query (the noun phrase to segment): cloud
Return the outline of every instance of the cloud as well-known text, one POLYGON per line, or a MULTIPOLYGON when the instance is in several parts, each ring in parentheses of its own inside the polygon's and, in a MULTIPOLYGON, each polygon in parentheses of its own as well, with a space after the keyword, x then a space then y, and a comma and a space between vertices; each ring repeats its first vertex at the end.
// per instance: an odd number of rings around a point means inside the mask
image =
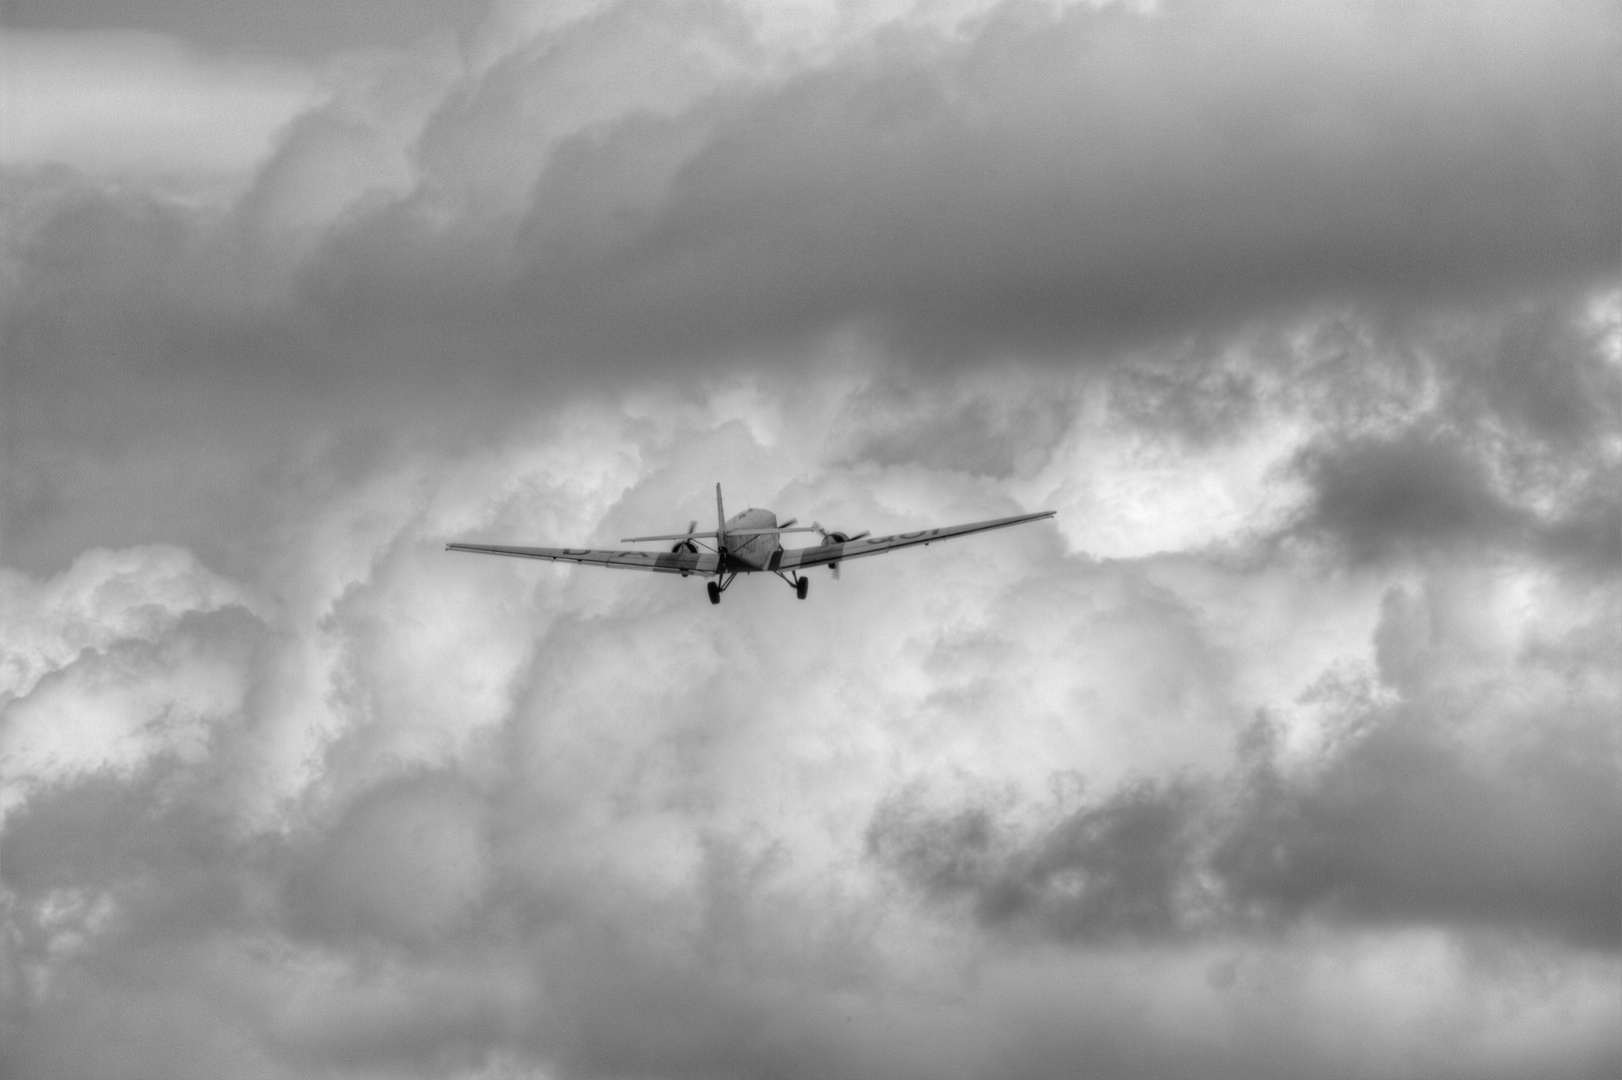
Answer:
MULTIPOLYGON (((128 703, 177 697, 166 658, 210 641, 238 690, 199 757, 168 753, 55 773, 7 817, 0 860, 21 970, 11 1061, 36 1076, 204 1071, 227 1039, 244 1075, 555 1073, 1045 1076, 1086 1061, 1106 1075, 1187 1075, 1295 1066, 1325 1075, 1371 1075, 1323 1029, 1323 1011, 1381 1034, 1387 1068, 1582 1075, 1616 1059, 1610 1022, 1613 888, 1595 870, 1614 856, 1610 731, 1614 596, 1532 563, 1510 579, 1490 566, 1395 589, 1387 576, 1325 583, 1316 564, 1249 566, 1168 552, 1106 561, 1066 556, 1057 535, 1032 531, 848 566, 838 587, 822 575, 804 604, 774 582, 746 582, 713 611, 688 583, 445 556, 433 541, 474 531, 604 539, 704 512, 717 461, 745 461, 734 499, 874 525, 989 512, 1005 485, 953 468, 858 462, 796 479, 851 397, 782 392, 764 378, 697 402, 582 407, 448 459, 436 451, 392 462, 323 497, 283 535, 263 573, 278 598, 254 620, 214 608, 248 592, 165 550, 94 557, 31 595, 102 597, 120 565, 144 568, 104 622, 101 650, 130 661, 104 692, 128 703), (1210 768, 1261 706, 1279 731, 1227 771, 1210 768), (1484 998, 1498 1004, 1508 1048, 1473 1035, 1484 998), (1509 951, 1501 969, 1460 957, 1456 943, 1509 951), (1055 768, 1087 773, 1046 798, 1055 768), (1544 972, 1545 990, 1527 998, 1525 964, 1544 972), (1210 965, 1232 966, 1227 990, 1211 989, 1210 965), (1411 997, 1416 964, 1430 989, 1411 997)), ((7 723, 52 692, 44 678, 5 712, 7 723)), ((62 648, 53 662, 90 673, 102 662, 62 648)), ((1226 470, 1222 456, 1190 456, 1188 469, 1226 470)), ((1009 399, 1048 397, 1047 374, 1009 399)))
POLYGON ((1552 935, 1579 946, 1615 950, 1622 893, 1604 867, 1614 863, 1619 853, 1613 836, 1599 824, 1617 812, 1614 777, 1601 762, 1610 751, 1604 725, 1578 708, 1576 716, 1524 718, 1541 730, 1493 771, 1458 753, 1408 712, 1391 717, 1303 791, 1258 785, 1250 813, 1214 859, 1240 909, 1293 918, 1317 909, 1332 918, 1508 928, 1552 935))
MULTIPOLYGON (((1373 348, 1374 378, 1400 376, 1416 391, 1410 402, 1321 431, 1300 453, 1293 467, 1313 492, 1293 531, 1332 542, 1355 562, 1477 547, 1493 550, 1531 550, 1602 575, 1622 565, 1622 502, 1616 497, 1617 451, 1611 435, 1619 423, 1615 392, 1621 371, 1605 352, 1616 331, 1600 300, 1589 314, 1569 300, 1521 307, 1461 329, 1446 326, 1373 348)), ((1349 403, 1383 401, 1366 387, 1349 395, 1349 403)))
POLYGON ((387 4, 303 3, 228 7, 185 0, 139 0, 135 2, 88 0, 43 3, 38 0, 19 0, 6 6, 4 25, 36 31, 90 31, 117 29, 175 36, 194 44, 240 54, 281 54, 312 59, 340 50, 407 45, 421 37, 459 26, 465 32, 482 17, 486 5, 418 0, 396 0, 387 4))
POLYGON ((1510 548, 1532 544, 1603 573, 1622 561, 1622 505, 1614 496, 1614 466, 1596 469, 1587 483, 1553 514, 1539 515, 1497 491, 1480 458, 1448 443, 1411 434, 1395 440, 1343 445, 1318 457, 1308 469, 1318 499, 1303 527, 1338 538, 1353 559, 1362 560, 1406 552, 1446 550, 1467 543, 1510 548))
MULTIPOLYGON (((794 38, 743 8, 616 4, 524 28, 475 56, 435 43, 332 60, 322 77, 330 98, 290 120, 263 165, 226 191, 179 200, 139 183, 110 184, 93 159, 57 155, 85 172, 9 172, 7 349, 8 545, 24 553, 77 549, 57 528, 118 546, 147 541, 175 522, 190 541, 217 519, 256 520, 262 536, 280 504, 245 494, 267 469, 288 487, 301 475, 358 469, 413 438, 494 424, 548 403, 647 382, 692 388, 731 371, 771 367, 793 378, 911 358, 890 384, 940 384, 939 359, 977 368, 1040 355, 1086 366, 1163 358, 1146 416, 1162 409, 1169 379, 1205 409, 1235 398, 1203 378, 1230 338, 1330 307, 1361 307, 1390 319, 1450 299, 1458 320, 1495 322, 1495 306, 1555 290, 1560 297, 1486 350, 1498 359, 1473 383, 1500 410, 1520 409, 1544 431, 1596 424, 1607 376, 1575 375, 1568 285, 1606 276, 1615 244, 1616 131, 1605 114, 1603 44, 1616 33, 1602 5, 1384 13, 1334 7, 1238 12, 1188 5, 1147 16, 1114 10, 995 11, 947 25, 897 22, 881 40, 825 26, 794 38), (1523 355, 1553 366, 1534 380, 1523 355)), ((152 38, 73 39, 118 53, 97 71, 117 73, 155 50, 233 80, 252 74, 152 38)), ((1569 546, 1589 551, 1607 520, 1601 483, 1593 511, 1571 522, 1569 546)), ((216 103, 242 133, 241 111, 204 79, 187 100, 216 103)), ((877 453, 936 454, 895 433, 875 436, 877 453)), ((978 403, 925 438, 972 429, 987 406, 978 403)), ((994 455, 1004 473, 1020 449, 1006 438, 994 455)), ((205 547, 212 560, 238 558, 235 544, 205 547)))
POLYGON ((1502 544, 1518 531, 1521 516, 1498 498, 1480 464, 1452 446, 1433 444, 1411 436, 1407 440, 1340 447, 1340 453, 1318 465, 1313 476, 1319 495, 1316 524, 1345 538, 1355 559, 1379 555, 1384 545, 1435 549, 1462 540, 1502 544))
MULTIPOLYGON (((1078 8, 1048 15, 1004 9, 947 25, 898 22, 880 39, 824 27, 794 38, 742 8, 617 4, 525 28, 473 55, 436 43, 334 59, 321 77, 329 98, 289 120, 261 168, 207 197, 112 179, 69 154, 83 172, 10 172, 7 331, 7 544, 42 571, 81 534, 118 547, 178 533, 214 561, 244 557, 245 545, 202 539, 219 519, 249 522, 261 538, 283 508, 259 478, 296 490, 303 477, 361 469, 419 439, 448 439, 581 396, 652 384, 698 392, 731 371, 772 369, 799 380, 911 361, 877 380, 926 401, 953 378, 1035 358, 1154 371, 1138 417, 1162 430, 1173 384, 1185 419, 1241 401, 1257 371, 1221 359, 1232 343, 1348 309, 1400 351, 1445 308, 1463 325, 1454 358, 1486 405, 1536 433, 1603 429, 1607 376, 1570 309, 1613 269, 1616 150, 1602 48, 1616 33, 1602 5, 1381 13, 1334 7, 1242 12, 1176 5, 1155 16, 1078 8), (1535 308, 1491 342, 1500 304, 1535 308)), ((875 432, 865 454, 941 455, 948 439, 1002 440, 985 466, 964 447, 953 462, 1000 470, 1041 453, 991 429, 1059 431, 1053 415, 988 420, 983 399, 914 436, 875 432)), ((1605 557, 1606 485, 1598 481, 1583 510, 1548 533, 1580 558, 1605 557)), ((129 46, 97 71, 117 73, 155 48, 234 79, 247 74, 148 38, 95 39, 129 46)), ((1260 474, 1210 505, 1216 517, 1267 500, 1260 474)), ((230 106, 230 94, 199 90, 188 99, 230 106)), ((1324 482, 1351 474, 1319 454, 1324 482)), ((1371 379, 1352 400, 1384 399, 1371 379)), ((1096 551, 1136 540, 1095 537, 1096 551)))
POLYGON ((56 579, 41 585, 7 570, 0 579, 9 624, 0 676, 0 816, 26 801, 32 793, 68 778, 110 770, 127 776, 140 774, 154 759, 204 760, 221 727, 239 714, 247 691, 242 669, 260 631, 263 601, 250 590, 208 572, 185 550, 157 546, 118 552, 89 550, 56 579))
POLYGON ((526 285, 546 323, 572 329, 571 349, 639 350, 656 325, 661 348, 701 352, 860 322, 925 355, 1067 350, 1120 333, 1156 331, 1320 295, 1449 295, 1497 282, 1522 284, 1607 270, 1616 236, 1603 158, 1616 152, 1602 115, 1581 102, 1602 93, 1600 56, 1572 61, 1611 32, 1571 8, 1571 23, 1450 9, 1449 19, 1292 7, 1277 10, 1174 7, 1153 18, 1075 8, 1056 18, 997 11, 959 41, 899 39, 891 49, 855 57, 744 101, 674 174, 664 198, 599 201, 614 175, 660 173, 671 166, 636 154, 634 141, 664 147, 634 126, 577 146, 543 178, 531 216, 536 262, 526 285), (1541 71, 1533 98, 1504 71, 1541 71), (625 300, 612 324, 597 313, 625 300))
POLYGON ((238 606, 252 611, 262 604, 250 591, 207 571, 188 551, 155 546, 114 552, 98 548, 79 554, 70 570, 43 586, 9 570, 0 577, 0 589, 4 590, 10 631, 0 691, 10 698, 28 696, 45 673, 62 668, 85 650, 103 650, 120 639, 152 639, 173 629, 184 616, 238 606))
POLYGON ((1222 777, 1190 773, 1127 783, 1102 797, 1046 810, 1034 826, 982 796, 961 807, 931 807, 923 790, 905 790, 880 805, 866 834, 869 854, 923 896, 951 907, 961 901, 984 926, 1022 928, 1065 941, 1162 940, 1274 932, 1280 923, 1473 927, 1548 936, 1576 947, 1616 951, 1622 891, 1610 870, 1622 853, 1608 824, 1618 814, 1615 733, 1607 719, 1609 691, 1594 696, 1541 681, 1545 666, 1581 660, 1594 647, 1584 633, 1562 635, 1510 670, 1448 680, 1447 629, 1431 624, 1425 599, 1388 592, 1377 634, 1379 664, 1390 690, 1329 676, 1300 700, 1328 706, 1335 718, 1321 752, 1291 766, 1280 763, 1279 729, 1263 719, 1244 733, 1234 772, 1222 777), (1510 705, 1491 704, 1510 684, 1523 688, 1510 705))
POLYGON ((7 30, 0 34, 0 51, 6 59, 7 97, 0 167, 13 172, 55 164, 109 176, 170 179, 229 178, 251 170, 267 157, 281 128, 297 113, 317 102, 317 86, 312 73, 292 63, 263 60, 226 62, 182 47, 171 39, 153 34, 104 32, 69 34, 7 30))
POLYGON ((984 922, 995 924, 1033 917, 1059 937, 1108 938, 1117 935, 1159 937, 1178 935, 1195 899, 1178 895, 1189 888, 1192 823, 1197 803, 1182 786, 1133 785, 1122 790, 1099 805, 1072 814, 1029 848, 1010 853, 994 815, 983 806, 964 810, 947 819, 932 819, 904 801, 883 805, 867 836, 872 855, 936 898, 972 895, 974 910, 984 922))
POLYGON ((340 229, 308 278, 322 310, 352 328, 405 324, 439 344, 451 327, 463 351, 479 342, 494 365, 521 341, 547 367, 591 355, 597 364, 767 353, 853 325, 915 360, 1021 354, 1060 355, 1208 323, 1224 325, 1324 296, 1390 301, 1491 295, 1606 274, 1612 265, 1617 144, 1605 114, 1603 42, 1616 33, 1599 7, 1521 13, 1500 7, 1396 14, 1294 6, 1273 10, 1175 6, 1153 17, 1075 7, 1053 16, 999 9, 949 35, 896 28, 883 47, 852 50, 806 70, 773 57, 719 7, 683 20, 686 48, 672 48, 670 22, 642 9, 614 9, 491 68, 474 94, 458 95, 430 129, 423 189, 408 199, 365 209, 340 229), (542 115, 520 103, 594 56, 619 56, 642 41, 683 61, 627 83, 585 116, 567 105, 542 115), (489 192, 516 184, 533 195, 499 234, 465 230, 429 192, 489 192), (515 122, 530 135, 510 148, 515 122), (614 29, 618 53, 599 42, 614 29))
POLYGON ((408 946, 431 946, 474 920, 492 878, 484 803, 459 775, 425 774, 394 779, 366 790, 324 837, 315 865, 293 887, 295 916, 305 933, 350 941, 357 935, 373 935, 408 946))
MULTIPOLYGON (((883 47, 847 49, 811 66, 753 37, 748 19, 726 7, 681 8, 618 6, 548 31, 440 88, 437 107, 424 110, 407 90, 434 62, 429 49, 385 80, 404 125, 354 113, 351 93, 293 127, 264 185, 285 186, 282 174, 325 172, 322 244, 296 272, 294 292, 256 318, 215 320, 191 309, 221 268, 249 275, 265 255, 205 218, 184 223, 196 246, 156 297, 170 351, 216 371, 260 354, 265 331, 303 346, 324 378, 444 371, 428 358, 456 354, 465 377, 572 380, 579 371, 766 354, 854 325, 915 359, 1037 353, 1064 357, 1114 341, 1237 321, 1326 296, 1404 301, 1521 291, 1608 273, 1615 244, 1617 138, 1606 114, 1605 45, 1617 32, 1602 5, 1387 13, 1291 5, 1276 11, 1175 6, 1153 16, 1075 8, 1051 17, 1009 9, 966 23, 956 36, 897 28, 883 47)), ((107 257, 139 205, 64 205, 57 228, 95 208, 116 218, 90 257, 107 257)), ((52 320, 61 298, 46 291, 20 318, 52 320)))
MULTIPOLYGON (((4 545, 0 585, 0 1073, 34 1076, 1133 1076, 1592 1076, 1616 1073, 1616 736, 1618 384, 1613 12, 1606 8, 1279 6, 825 8, 638 2, 497 8, 472 34, 301 24, 296 34, 198 12, 192 45, 157 42, 197 94, 291 69, 323 94, 282 126, 264 157, 171 156, 162 176, 90 154, 4 173, 4 545), (717 479, 729 503, 882 532, 1053 507, 1056 520, 816 574, 806 602, 774 579, 743 581, 712 609, 697 582, 446 554, 447 539, 603 544, 709 519, 717 479), (303 58, 237 65, 234 48, 303 58)), ((114 71, 137 71, 153 38, 97 35, 114 71)), ((140 7, 153 27, 187 9, 140 7)))

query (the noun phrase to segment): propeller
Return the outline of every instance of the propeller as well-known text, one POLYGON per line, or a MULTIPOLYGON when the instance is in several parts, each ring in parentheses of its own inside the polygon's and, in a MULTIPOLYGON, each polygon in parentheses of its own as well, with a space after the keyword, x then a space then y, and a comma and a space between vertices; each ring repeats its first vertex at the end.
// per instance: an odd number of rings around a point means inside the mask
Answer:
MULTIPOLYGON (((848 534, 837 531, 824 530, 819 526, 815 526, 817 530, 822 536, 823 544, 842 544, 863 538, 871 534, 869 529, 855 534, 848 534)), ((840 580, 840 563, 836 561, 828 564, 832 577, 836 580, 840 580)))
POLYGON ((698 521, 695 519, 690 522, 687 531, 687 539, 680 540, 670 549, 672 553, 679 553, 685 551, 692 554, 697 554, 698 550, 691 538, 696 529, 698 521))

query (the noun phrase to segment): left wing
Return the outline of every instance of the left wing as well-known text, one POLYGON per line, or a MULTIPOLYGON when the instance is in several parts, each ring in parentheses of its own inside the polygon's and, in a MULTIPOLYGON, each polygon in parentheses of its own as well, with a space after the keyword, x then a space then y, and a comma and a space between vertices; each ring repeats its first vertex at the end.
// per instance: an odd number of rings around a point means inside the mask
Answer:
POLYGON ((790 569, 829 564, 906 547, 929 544, 937 541, 1053 517, 1055 510, 879 537, 867 537, 842 543, 831 543, 783 551, 781 560, 773 565, 772 569, 790 569))
POLYGON ((641 550, 522 547, 450 543, 446 550, 510 556, 589 565, 657 572, 714 576, 718 568, 718 556, 711 552, 661 552, 641 550))

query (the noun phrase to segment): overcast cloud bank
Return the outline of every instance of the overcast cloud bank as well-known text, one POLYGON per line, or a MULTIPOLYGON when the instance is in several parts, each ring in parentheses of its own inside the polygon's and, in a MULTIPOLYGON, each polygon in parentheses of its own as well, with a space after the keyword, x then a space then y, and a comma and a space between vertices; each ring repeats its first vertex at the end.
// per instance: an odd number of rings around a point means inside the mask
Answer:
POLYGON ((1622 1064, 1618 816, 1622 531, 1622 152, 1615 79, 1622 23, 1609 5, 1002 6, 851 12, 740 4, 493 5, 475 26, 420 3, 374 34, 354 9, 252 26, 154 1, 113 18, 91 4, 7 13, 28 130, 4 152, 4 469, 0 493, 0 1073, 32 1077, 487 1077, 1612 1076, 1622 1064), (1055 507, 1057 522, 850 566, 800 603, 774 582, 745 581, 713 610, 693 583, 447 556, 446 539, 601 543, 706 517, 717 479, 730 501, 875 532, 1055 507), (233 141, 175 138, 128 87, 184 96, 202 131, 241 122, 233 141), (39 72, 51 57, 107 90, 66 101, 39 72), (151 137, 104 141, 127 118, 151 137))

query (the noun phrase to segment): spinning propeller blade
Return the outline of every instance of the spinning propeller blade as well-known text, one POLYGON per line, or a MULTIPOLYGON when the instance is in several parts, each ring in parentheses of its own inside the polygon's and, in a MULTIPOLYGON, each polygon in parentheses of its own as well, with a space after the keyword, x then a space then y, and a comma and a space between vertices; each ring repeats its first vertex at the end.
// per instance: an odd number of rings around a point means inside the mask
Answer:
MULTIPOLYGON (((847 543, 864 538, 871 534, 869 529, 853 535, 848 535, 837 531, 825 529, 818 523, 814 523, 813 528, 820 533, 824 544, 837 543, 847 543)), ((835 561, 828 564, 832 577, 836 580, 840 580, 840 562, 835 561)))

